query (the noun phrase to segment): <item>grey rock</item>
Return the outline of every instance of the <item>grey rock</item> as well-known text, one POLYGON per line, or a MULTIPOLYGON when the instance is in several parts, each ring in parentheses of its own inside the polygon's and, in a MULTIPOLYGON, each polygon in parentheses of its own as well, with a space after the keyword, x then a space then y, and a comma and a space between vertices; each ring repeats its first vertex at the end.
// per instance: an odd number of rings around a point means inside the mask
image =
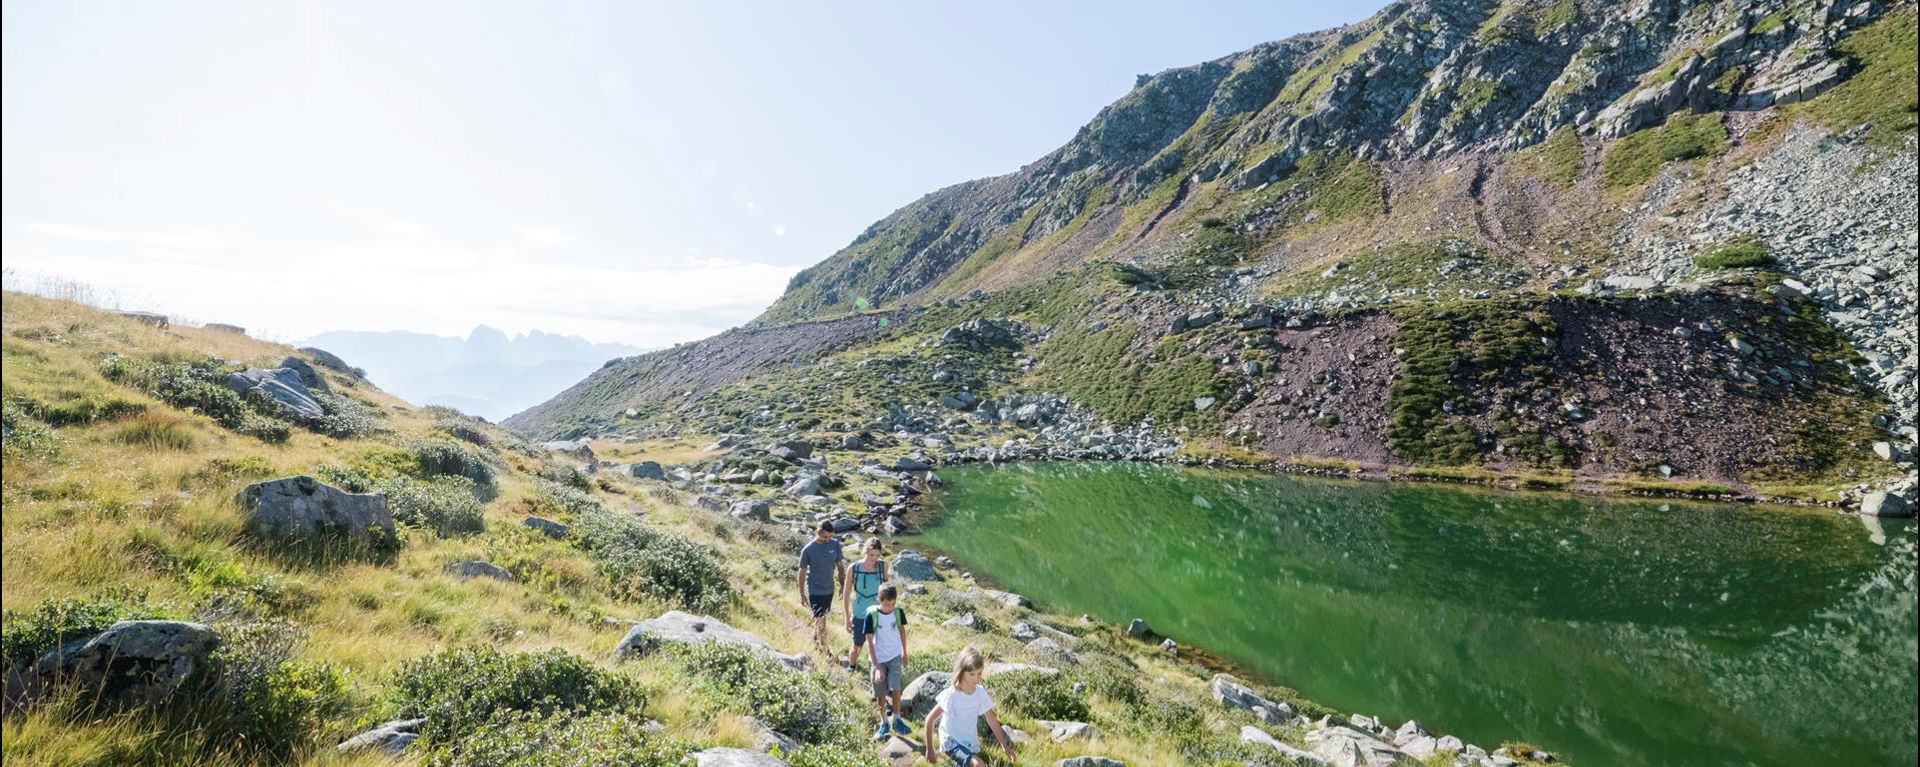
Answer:
POLYGON ((662 466, 657 462, 648 460, 638 462, 628 465, 627 470, 630 476, 638 479, 659 480, 664 480, 666 476, 662 466))
POLYGON ((487 562, 474 560, 476 561, 458 561, 450 563, 444 568, 445 572, 461 579, 484 578, 511 582, 516 580, 512 573, 504 568, 487 562))
POLYGON ((1133 638, 1143 638, 1149 635, 1151 631, 1146 621, 1140 618, 1135 618, 1130 621, 1126 629, 1126 635, 1133 638))
POLYGON ((803 440, 788 440, 774 443, 767 448, 767 453, 788 462, 797 464, 811 456, 813 449, 811 443, 803 440))
POLYGON ((1283 724, 1294 717, 1294 710, 1289 704, 1276 702, 1266 699, 1241 682, 1225 674, 1215 674, 1210 683, 1210 694, 1216 702, 1224 707, 1245 710, 1256 713, 1268 725, 1283 724))
POLYGON ((1886 491, 1876 491, 1866 495, 1861 501, 1859 512, 1862 516, 1883 517, 1905 517, 1914 516, 1913 505, 1900 495, 1886 491))
POLYGON ((1038 638, 1038 634, 1026 623, 1016 623, 1009 629, 1009 636, 1014 639, 1023 643, 1031 641, 1038 638))
POLYGON ((968 612, 943 622, 943 626, 959 628, 970 630, 974 629, 977 624, 977 618, 974 612, 968 612))
POLYGON ((191 695, 210 679, 212 656, 221 643, 217 633, 206 624, 163 620, 119 621, 91 638, 70 642, 43 653, 24 674, 21 698, 32 699, 38 691, 50 688, 55 682, 73 685, 105 700, 136 704, 160 703, 176 695, 191 695))
POLYGON ((165 315, 142 311, 119 311, 118 314, 149 326, 164 330, 170 327, 169 318, 165 315))
POLYGON ((325 415, 324 409, 312 396, 300 373, 292 369, 283 367, 269 370, 252 368, 229 374, 225 380, 226 387, 242 395, 257 392, 271 398, 278 406, 282 414, 301 421, 312 421, 325 415))
POLYGON ((935 671, 924 673, 912 680, 902 690, 901 707, 905 710, 908 717, 918 719, 930 712, 935 704, 935 698, 951 684, 951 673, 935 671))
POLYGON ((1241 743, 1267 747, 1275 751, 1285 758, 1297 764, 1312 767, 1331 767, 1331 763, 1317 754, 1300 749, 1277 739, 1263 730, 1251 725, 1243 725, 1240 730, 1239 739, 1241 743))
POLYGON ((1091 740, 1095 734, 1095 728, 1090 724, 1081 722, 1063 721, 1035 720, 1034 723, 1047 731, 1049 739, 1056 743, 1062 743, 1072 740, 1091 740))
POLYGON ((527 527, 533 529, 553 538, 563 538, 569 533, 570 529, 568 525, 552 520, 536 516, 530 516, 523 519, 522 524, 527 527))
POLYGON ((771 505, 767 501, 754 499, 748 499, 733 502, 727 513, 733 518, 763 522, 771 522, 771 505))
POLYGON ((322 375, 304 360, 293 356, 285 356, 280 364, 280 368, 292 370, 298 375, 302 383, 311 391, 330 391, 329 386, 322 375))
POLYGON ((248 527, 258 534, 288 541, 312 541, 332 536, 363 542, 377 538, 392 539, 395 528, 385 497, 381 493, 361 494, 348 493, 324 484, 308 476, 295 476, 253 483, 238 493, 238 503, 246 511, 248 527))
POLYGON ((413 742, 419 738, 419 729, 427 720, 422 718, 389 721, 369 729, 338 744, 335 749, 341 753, 350 753, 366 749, 376 749, 388 756, 400 754, 413 742))
POLYGON ((933 563, 923 555, 911 549, 902 549, 893 559, 890 566, 891 578, 909 581, 934 581, 938 579, 933 563))
POLYGON ((746 646, 762 656, 777 661, 787 668, 798 671, 807 669, 811 662, 807 656, 782 653, 757 636, 730 626, 714 618, 677 611, 669 611, 657 617, 639 622, 616 645, 612 656, 617 660, 639 657, 649 652, 661 643, 698 644, 708 642, 718 642, 746 646))

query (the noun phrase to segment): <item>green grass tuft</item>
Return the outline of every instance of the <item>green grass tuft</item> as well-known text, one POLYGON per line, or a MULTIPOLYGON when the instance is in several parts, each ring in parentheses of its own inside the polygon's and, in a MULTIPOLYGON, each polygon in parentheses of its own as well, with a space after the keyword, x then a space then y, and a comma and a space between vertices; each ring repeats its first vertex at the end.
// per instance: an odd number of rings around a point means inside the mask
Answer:
POLYGON ((1727 146, 1727 134, 1718 113, 1675 115, 1662 126, 1646 129, 1620 138, 1607 148, 1601 164, 1601 177, 1604 186, 1611 189, 1622 189, 1636 186, 1652 179, 1666 163, 1712 157, 1725 153, 1727 146))

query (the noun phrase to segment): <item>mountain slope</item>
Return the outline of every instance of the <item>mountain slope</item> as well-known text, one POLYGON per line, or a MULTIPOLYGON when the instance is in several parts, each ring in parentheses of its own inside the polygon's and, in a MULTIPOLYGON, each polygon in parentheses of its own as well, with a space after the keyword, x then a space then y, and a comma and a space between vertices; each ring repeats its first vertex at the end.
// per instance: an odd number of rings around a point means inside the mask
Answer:
POLYGON ((1834 500, 1882 482, 1910 496, 1915 384, 1915 11, 1913 3, 1436 2, 1396 3, 1369 20, 1144 78, 1061 148, 1014 173, 940 189, 876 223, 844 250, 796 276, 786 293, 749 327, 667 351, 619 361, 507 423, 532 435, 614 435, 636 440, 734 432, 814 435, 824 444, 865 428, 925 436, 930 461, 1174 455, 1151 446, 1175 438, 1183 456, 1347 467, 1342 471, 1509 478, 1559 485, 1679 487, 1834 500), (1054 403, 1070 424, 1007 417, 1036 398, 1054 403), (951 335, 983 321, 1012 341, 984 346, 951 335), (1158 435, 1103 454, 1088 447, 1140 432, 1158 435))

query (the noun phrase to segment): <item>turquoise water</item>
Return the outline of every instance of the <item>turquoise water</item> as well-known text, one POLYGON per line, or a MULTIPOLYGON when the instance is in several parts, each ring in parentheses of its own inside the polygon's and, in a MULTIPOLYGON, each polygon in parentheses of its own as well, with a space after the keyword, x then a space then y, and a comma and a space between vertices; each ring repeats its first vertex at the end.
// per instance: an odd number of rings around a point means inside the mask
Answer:
POLYGON ((936 500, 940 521, 919 538, 999 585, 1028 594, 1052 611, 1090 614, 1110 624, 1141 616, 1160 632, 1337 709, 1421 723, 1490 748, 1506 739, 1529 739, 1581 765, 1913 765, 1920 740, 1920 624, 1916 623, 1916 534, 1910 521, 1872 522, 1828 511, 1593 499, 1397 483, 1337 482, 1128 464, 1042 464, 945 470, 949 486, 936 500))

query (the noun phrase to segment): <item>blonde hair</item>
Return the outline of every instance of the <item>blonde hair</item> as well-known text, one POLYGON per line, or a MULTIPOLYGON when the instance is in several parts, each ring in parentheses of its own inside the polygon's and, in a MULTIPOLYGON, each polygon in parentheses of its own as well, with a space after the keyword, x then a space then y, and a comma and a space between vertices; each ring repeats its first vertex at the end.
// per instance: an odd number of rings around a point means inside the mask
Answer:
POLYGON ((953 680, 956 684, 958 680, 964 673, 982 671, 985 664, 984 657, 980 651, 970 645, 965 647, 956 655, 953 670, 953 680))

